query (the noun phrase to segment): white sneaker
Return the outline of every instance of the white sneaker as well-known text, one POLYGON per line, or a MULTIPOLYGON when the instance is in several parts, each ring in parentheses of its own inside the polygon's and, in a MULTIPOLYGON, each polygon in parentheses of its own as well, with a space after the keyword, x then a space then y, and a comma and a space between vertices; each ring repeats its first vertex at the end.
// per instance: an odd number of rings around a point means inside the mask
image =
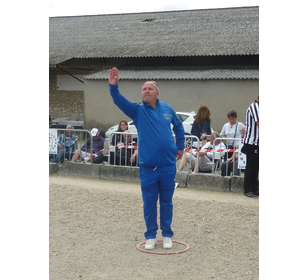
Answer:
POLYGON ((155 239, 148 239, 145 245, 145 249, 148 250, 153 250, 157 243, 157 240, 155 239))
POLYGON ((163 237, 163 248, 168 249, 172 248, 172 242, 171 238, 167 237, 163 237))

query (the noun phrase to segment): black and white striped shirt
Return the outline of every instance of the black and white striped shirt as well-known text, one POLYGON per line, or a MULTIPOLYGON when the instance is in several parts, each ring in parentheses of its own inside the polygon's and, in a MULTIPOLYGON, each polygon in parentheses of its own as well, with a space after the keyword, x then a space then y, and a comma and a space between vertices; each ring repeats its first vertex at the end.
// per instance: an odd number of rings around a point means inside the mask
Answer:
POLYGON ((255 100, 248 108, 246 112, 246 129, 245 133, 244 140, 243 139, 244 144, 256 145, 259 146, 259 128, 256 123, 259 119, 259 104, 257 100, 255 100))

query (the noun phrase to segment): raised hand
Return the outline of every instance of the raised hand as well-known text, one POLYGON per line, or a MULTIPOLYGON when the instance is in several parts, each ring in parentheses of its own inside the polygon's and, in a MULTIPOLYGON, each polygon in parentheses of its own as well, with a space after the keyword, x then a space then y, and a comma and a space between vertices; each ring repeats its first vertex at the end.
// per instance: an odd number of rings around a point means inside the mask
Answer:
POLYGON ((116 67, 112 67, 114 68, 110 69, 109 82, 109 84, 114 85, 116 85, 118 82, 118 69, 116 67))

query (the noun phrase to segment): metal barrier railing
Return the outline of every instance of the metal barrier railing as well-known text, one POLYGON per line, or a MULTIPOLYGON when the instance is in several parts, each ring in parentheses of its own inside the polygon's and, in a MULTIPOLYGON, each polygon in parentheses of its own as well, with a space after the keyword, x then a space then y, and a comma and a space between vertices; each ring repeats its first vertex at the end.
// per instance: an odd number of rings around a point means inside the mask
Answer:
MULTIPOLYGON (((138 150, 138 142, 133 145, 127 145, 130 143, 119 142, 121 143, 113 143, 113 138, 114 136, 116 140, 116 135, 122 135, 127 133, 121 132, 112 132, 109 137, 109 138, 104 140, 109 142, 109 147, 105 148, 107 152, 106 156, 108 157, 108 165, 112 165, 115 163, 120 166, 126 166, 133 167, 135 166, 133 163, 127 164, 126 160, 123 165, 121 161, 117 163, 116 154, 116 152, 119 151, 118 155, 122 156, 124 152, 124 157, 127 158, 127 148, 130 149, 138 150)), ((191 149, 195 148, 195 145, 199 147, 201 144, 201 142, 198 137, 197 137, 193 135, 185 135, 185 150, 187 149, 191 149)), ((132 139, 134 139, 138 141, 138 134, 133 132, 128 134, 132 135, 132 139)), ((136 166, 139 166, 138 165, 138 155, 136 158, 136 166)), ((134 154, 131 151, 130 155, 134 154)))
MULTIPOLYGON (((185 135, 185 150, 183 151, 191 153, 193 152, 193 149, 201 149, 202 147, 202 141, 199 140, 199 137, 198 137, 194 135, 185 135)), ((197 152, 196 155, 197 173, 199 172, 199 152, 197 152)), ((209 138, 207 137, 211 135, 205 135, 205 140, 209 138)))
MULTIPOLYGON (((236 142, 237 141, 238 141, 237 143, 241 143, 241 139, 239 138, 228 138, 220 137, 215 139, 215 143, 216 141, 220 141, 220 144, 225 141, 228 143, 229 140, 233 141, 233 139, 235 144, 236 142)), ((237 152, 238 147, 234 147, 234 149, 229 150, 227 146, 225 152, 227 156, 226 158, 227 160, 223 162, 226 162, 226 176, 228 173, 228 168, 229 170, 228 161, 228 155, 229 151, 231 153, 237 152)), ((220 167, 222 167, 222 158, 221 153, 222 151, 220 151, 219 164, 220 167)), ((235 170, 235 161, 234 159, 233 165, 232 176, 234 176, 235 170)), ((222 168, 220 168, 220 175, 222 172, 222 168)), ((212 168, 212 172, 214 171, 212 168)), ((240 145, 238 144, 236 144, 236 145, 240 145)), ((221 150, 221 148, 219 149, 221 150)))
POLYGON ((187 149, 200 148, 201 146, 202 141, 200 141, 198 137, 194 135, 185 135, 185 149, 187 149))
MULTIPOLYGON (((109 142, 109 146, 104 149, 105 154, 108 159, 107 161, 108 165, 114 165, 129 167, 138 167, 138 154, 135 158, 135 163, 126 158, 129 156, 131 157, 138 148, 138 134, 134 133, 114 132, 110 134, 110 138, 104 140, 109 142), (124 135, 121 137, 123 141, 119 143, 111 143, 114 135, 116 139, 116 135, 124 135), (130 133, 132 139, 135 143, 128 142, 129 139, 122 137, 130 133), (127 153, 130 148, 130 154, 127 153)), ((49 160, 53 159, 54 162, 61 166, 65 158, 66 158, 70 161, 77 150, 81 150, 81 148, 90 138, 90 147, 91 151, 90 162, 92 163, 93 159, 92 155, 94 155, 93 150, 93 139, 90 131, 82 129, 51 129, 57 131, 58 142, 62 136, 63 140, 66 138, 66 132, 72 132, 71 136, 75 136, 77 139, 72 147, 65 147, 61 149, 57 148, 57 154, 49 155, 49 160)), ((200 139, 193 135, 185 135, 185 152, 189 152, 191 153, 197 149, 202 148, 200 139)), ((241 143, 241 138, 216 138, 215 141, 220 141, 220 143, 227 141, 239 141, 236 143, 241 143)), ((219 161, 219 165, 222 166, 222 156, 215 158, 215 154, 213 154, 213 161, 212 172, 214 172, 215 166, 215 161, 219 161)), ((197 172, 199 172, 199 151, 197 151, 196 156, 197 172)), ((236 161, 234 158, 232 176, 234 176, 236 165, 236 161)), ((226 163, 226 174, 228 174, 229 167, 226 163)), ((238 145, 232 152, 238 152, 238 145)), ((81 162, 81 156, 77 161, 81 162)), ((224 152, 228 153, 228 149, 224 152)), ((222 151, 219 151, 220 156, 222 151)), ((240 169, 238 169, 239 173, 240 176, 240 169)), ((221 167, 220 169, 220 175, 221 173, 221 167)))
MULTIPOLYGON (((235 153, 235 154, 232 166, 232 176, 240 176, 241 174, 241 169, 239 169, 237 168, 238 162, 238 158, 239 150, 241 142, 241 138, 218 138, 215 140, 222 140, 226 141, 227 144, 230 143, 231 140, 233 143, 233 149, 228 149, 228 144, 226 147, 228 151, 226 153, 226 161, 225 159, 226 165, 226 170, 225 172, 227 177, 229 167, 228 165, 228 161, 229 157, 228 156, 231 151, 232 155, 235 153)), ((230 159, 232 157, 231 155, 230 159)), ((221 171, 222 173, 222 170, 221 171)))
POLYGON ((108 165, 115 165, 129 167, 138 167, 138 156, 139 155, 135 156, 135 160, 133 163, 131 160, 132 155, 135 154, 136 149, 138 152, 138 133, 132 133, 134 132, 129 133, 121 132, 112 132, 109 137, 109 148, 107 149, 108 153, 106 156, 108 156, 108 165), (112 143, 114 136, 116 140, 117 139, 117 135, 124 135, 119 138, 123 141, 120 141, 117 143, 112 143), (123 137, 126 135, 130 135, 131 137, 131 141, 128 141, 128 137, 123 137))
MULTIPOLYGON (((138 150, 138 143, 134 144, 133 146, 123 142, 121 143, 112 143, 113 139, 113 136, 127 134, 123 132, 112 132, 109 137, 108 142, 109 140, 109 147, 105 149, 109 150, 108 151, 108 165, 111 165, 110 161, 113 156, 112 163, 116 162, 116 152, 120 150, 119 154, 122 155, 122 150, 124 150, 123 153, 125 153, 125 158, 127 158, 127 149, 124 147, 128 147, 130 149, 138 150)), ((196 142, 199 147, 201 142, 199 138, 193 135, 185 135, 185 149, 190 149, 194 148, 194 145, 196 142)), ((120 163, 116 165, 122 166, 128 166, 133 167, 135 166, 133 163, 127 164, 127 162, 123 163, 125 164, 123 165, 121 161, 120 163)), ((138 134, 136 133, 130 133, 128 134, 132 135, 132 139, 134 139, 138 141, 138 134)), ((136 158, 136 166, 139 166, 138 165, 138 155, 136 158)), ((133 155, 132 151, 130 154, 133 155)))
MULTIPOLYGON (((224 152, 228 155, 228 152, 232 153, 237 152, 237 148, 235 148, 229 151, 227 146, 222 146, 221 143, 224 142, 229 141, 233 141, 233 139, 236 146, 237 144, 241 142, 241 138, 216 138, 215 141, 220 141, 220 148, 216 151, 211 152, 213 153, 212 162, 208 164, 212 164, 212 173, 218 169, 217 166, 221 167, 222 165, 223 152, 224 152)), ((199 152, 201 152, 201 148, 200 141, 199 142, 195 141, 186 141, 186 145, 184 146, 187 146, 187 143, 191 143, 191 145, 187 147, 189 148, 186 147, 185 152, 189 152, 192 153, 193 151, 196 152, 196 172, 199 173, 199 156, 200 156, 199 152)), ((236 171, 234 170, 238 170, 239 174, 236 174, 236 175, 240 175, 240 171, 240 170, 236 168, 237 161, 235 159, 233 165, 232 176, 234 176, 236 171)), ((227 155, 226 160, 226 174, 228 174, 228 171, 229 167, 227 161, 228 157, 227 155)), ((192 138, 196 139, 198 137, 190 135, 185 135, 185 138, 192 138)), ((219 168, 220 172, 220 174, 222 174, 222 170, 223 169, 219 168)), ((206 135, 209 136, 211 135, 206 135)))
MULTIPOLYGON (((56 130, 57 136, 57 144, 63 143, 63 149, 61 145, 57 147, 57 154, 49 154, 49 162, 52 158, 53 162, 58 164, 60 168, 66 157, 70 161, 78 149, 79 151, 85 142, 86 144, 88 140, 91 139, 90 141, 91 157, 93 153, 93 139, 90 131, 82 129, 62 129, 58 128, 58 129, 49 129, 54 131, 56 130), (69 141, 65 141, 66 137, 70 137, 69 141), (68 134, 65 132, 69 132, 68 134), (61 143, 58 142, 61 141, 61 143)), ((80 162, 81 158, 79 157, 78 161, 80 162)), ((92 156, 91 161, 92 163, 92 156)))

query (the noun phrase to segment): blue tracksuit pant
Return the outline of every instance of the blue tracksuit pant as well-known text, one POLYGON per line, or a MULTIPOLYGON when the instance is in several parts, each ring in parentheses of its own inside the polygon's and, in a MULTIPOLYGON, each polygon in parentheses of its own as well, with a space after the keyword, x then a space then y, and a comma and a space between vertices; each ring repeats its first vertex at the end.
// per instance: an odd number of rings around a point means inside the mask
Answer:
POLYGON ((157 218, 157 204, 158 198, 160 205, 160 227, 162 231, 162 237, 173 237, 173 232, 171 229, 172 218, 173 212, 173 206, 172 199, 175 187, 176 167, 175 165, 168 165, 166 166, 160 166, 155 168, 151 168, 142 166, 140 168, 140 176, 142 196, 143 200, 144 216, 145 221, 147 229, 144 235, 146 239, 151 239, 156 238, 156 234, 158 229, 157 218))

